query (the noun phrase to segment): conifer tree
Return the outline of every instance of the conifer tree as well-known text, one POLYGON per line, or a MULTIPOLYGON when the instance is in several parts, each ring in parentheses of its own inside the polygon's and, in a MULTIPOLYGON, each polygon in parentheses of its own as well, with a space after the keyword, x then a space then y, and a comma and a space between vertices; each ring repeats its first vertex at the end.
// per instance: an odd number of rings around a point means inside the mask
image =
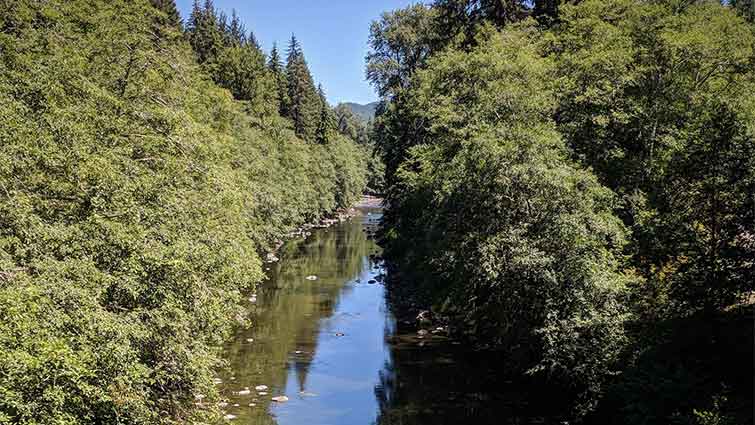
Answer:
POLYGON ((322 84, 318 84, 318 94, 320 106, 320 112, 319 114, 316 132, 316 139, 319 144, 327 144, 329 140, 328 135, 329 131, 334 128, 334 124, 333 113, 328 103, 322 84))
POLYGON ((161 24, 165 24, 170 25, 176 27, 180 27, 182 24, 181 17, 174 0, 151 0, 152 5, 157 9, 164 13, 164 17, 162 20, 161 24))
POLYGON ((204 6, 200 6, 198 0, 195 0, 187 28, 190 43, 194 50, 200 64, 216 59, 222 47, 222 40, 223 36, 220 24, 220 20, 215 10, 212 0, 205 0, 204 6))
POLYGON ((231 18, 227 33, 229 39, 232 44, 241 45, 245 44, 247 40, 246 37, 246 31, 243 24, 240 19, 235 9, 232 10, 231 18))
POLYGON ((274 44, 268 61, 268 69, 270 72, 274 81, 275 87, 275 94, 278 105, 279 114, 284 117, 290 117, 288 90, 288 85, 284 68, 277 46, 277 44, 274 44))
POLYGON ((288 51, 287 66, 286 70, 290 105, 289 110, 289 115, 293 122, 296 134, 306 140, 313 140, 315 136, 319 110, 319 101, 313 80, 300 45, 296 37, 292 35, 288 51))
POLYGON ((248 35, 246 38, 246 42, 254 46, 257 50, 262 51, 262 48, 253 31, 251 30, 250 30, 248 35))

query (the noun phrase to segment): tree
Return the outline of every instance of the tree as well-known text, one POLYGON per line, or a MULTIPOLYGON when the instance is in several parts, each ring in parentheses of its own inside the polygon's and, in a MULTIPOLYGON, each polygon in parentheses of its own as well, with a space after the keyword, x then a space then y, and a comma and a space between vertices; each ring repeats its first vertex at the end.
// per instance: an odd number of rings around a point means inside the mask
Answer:
POLYGON ((619 271, 621 249, 626 237, 626 229, 612 211, 615 199, 611 191, 600 185, 595 176, 568 159, 567 150, 550 116, 556 99, 548 84, 553 62, 540 55, 530 27, 498 33, 488 26, 478 37, 472 50, 450 48, 432 57, 425 68, 417 72, 405 104, 424 123, 426 136, 409 148, 392 181, 390 231, 386 241, 389 255, 407 268, 420 270, 420 284, 447 313, 477 338, 510 353, 520 371, 542 372, 581 389, 584 409, 593 405, 604 382, 619 365, 618 359, 625 342, 623 326, 627 309, 622 303, 628 279, 619 271))
POLYGON ((247 43, 246 31, 244 25, 241 21, 235 9, 232 9, 231 21, 227 29, 228 43, 231 45, 243 45, 247 43))
POLYGON ((315 140, 317 123, 320 112, 320 99, 316 91, 313 80, 300 45, 296 37, 292 35, 288 50, 286 70, 286 77, 288 85, 289 115, 293 122, 296 134, 306 140, 311 141, 315 140))
POLYGON ((181 17, 174 0, 150 0, 153 6, 162 12, 164 16, 161 23, 169 25, 180 28, 182 24, 181 17))
POLYGON ((318 87, 318 97, 320 106, 316 132, 316 139, 319 144, 327 144, 329 140, 329 134, 334 127, 333 113, 329 105, 321 83, 318 87))
POLYGON ((751 23, 755 23, 755 1, 751 0, 733 0, 729 3, 738 11, 738 13, 751 23))
POLYGON ((204 6, 200 6, 199 1, 195 0, 193 6, 187 27, 188 38, 200 64, 214 61, 217 57, 223 46, 223 32, 216 12, 212 0, 205 0, 204 6))
POLYGON ((560 85, 564 88, 556 115, 561 130, 568 140, 574 158, 593 168, 603 181, 623 198, 622 218, 635 229, 633 241, 634 263, 647 279, 645 289, 649 304, 668 313, 690 314, 702 309, 712 313, 732 302, 752 286, 745 277, 750 270, 741 241, 754 231, 748 219, 753 201, 744 194, 752 191, 752 143, 751 122, 755 114, 750 103, 742 98, 752 91, 752 64, 755 42, 751 28, 729 8, 710 1, 678 8, 668 4, 652 5, 629 0, 608 2, 592 1, 562 8, 561 20, 550 48, 558 62, 560 85))
POLYGON ((274 44, 268 60, 268 69, 272 75, 275 86, 275 92, 279 113, 281 116, 290 118, 290 102, 288 92, 288 84, 284 67, 278 51, 277 44, 274 44))
POLYGON ((417 4, 406 8, 383 14, 380 20, 371 23, 369 42, 370 50, 366 58, 367 63, 366 70, 367 78, 376 89, 381 97, 393 97, 401 90, 406 88, 414 71, 420 68, 431 52, 438 38, 434 28, 435 10, 421 4, 417 4))

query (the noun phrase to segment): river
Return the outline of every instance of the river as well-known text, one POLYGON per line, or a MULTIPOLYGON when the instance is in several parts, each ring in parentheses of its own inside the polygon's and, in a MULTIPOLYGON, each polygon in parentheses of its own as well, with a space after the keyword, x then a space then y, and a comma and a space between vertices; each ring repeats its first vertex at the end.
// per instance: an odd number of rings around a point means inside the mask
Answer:
POLYGON ((466 350, 463 345, 436 335, 418 335, 414 326, 396 321, 386 300, 385 271, 379 259, 380 249, 368 235, 380 222, 380 209, 361 209, 358 217, 327 229, 315 230, 307 239, 290 241, 280 250, 280 262, 268 266, 269 280, 249 299, 253 326, 239 331, 224 349, 229 368, 220 375, 220 389, 228 404, 222 406, 234 423, 291 425, 460 424, 543 423, 544 417, 525 413, 531 410, 523 389, 504 378, 494 358, 466 350), (283 402, 271 401, 280 395, 288 398, 283 402))

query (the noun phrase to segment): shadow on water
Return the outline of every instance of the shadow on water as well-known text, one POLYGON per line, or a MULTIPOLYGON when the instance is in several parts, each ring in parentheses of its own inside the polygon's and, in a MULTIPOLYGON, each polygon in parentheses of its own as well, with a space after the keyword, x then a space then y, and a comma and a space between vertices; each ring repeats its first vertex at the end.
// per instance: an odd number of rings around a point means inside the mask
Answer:
POLYGON ((235 416, 235 423, 262 424, 326 424, 330 425, 459 424, 543 423, 546 419, 528 414, 527 395, 522 386, 506 380, 495 357, 471 353, 462 346, 438 336, 419 337, 414 329, 400 329, 386 304, 386 291, 382 284, 384 269, 378 261, 379 248, 368 236, 378 223, 380 212, 373 209, 354 219, 328 229, 317 230, 307 239, 287 243, 280 254, 281 262, 270 266, 269 280, 259 291, 251 306, 253 326, 239 331, 226 347, 226 358, 231 366, 222 376, 221 390, 227 400, 224 410, 235 416), (274 396, 287 396, 289 401, 281 403, 271 401, 274 396), (307 280, 307 276, 317 276, 317 280, 307 280))

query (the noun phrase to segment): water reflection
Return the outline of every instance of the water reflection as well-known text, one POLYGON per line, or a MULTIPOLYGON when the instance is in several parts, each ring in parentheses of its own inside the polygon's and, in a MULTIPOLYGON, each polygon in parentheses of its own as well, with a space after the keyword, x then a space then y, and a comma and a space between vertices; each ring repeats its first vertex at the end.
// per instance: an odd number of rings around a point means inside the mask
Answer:
POLYGON ((281 262, 270 269, 270 280, 258 293, 253 308, 253 327, 239 333, 225 349, 230 368, 222 377, 222 390, 228 400, 225 410, 236 417, 236 423, 294 425, 349 425, 460 424, 543 423, 548 413, 541 406, 534 410, 527 402, 526 386, 505 380, 495 356, 471 353, 462 346, 440 338, 418 338, 415 330, 399 328, 386 304, 385 288, 380 284, 383 268, 373 259, 379 249, 364 231, 375 226, 380 215, 375 209, 354 220, 326 230, 316 231, 308 240, 289 242, 280 254, 281 262), (284 395, 289 399, 283 403, 271 402, 272 397, 284 395), (307 280, 307 276, 317 276, 317 280, 307 280))
POLYGON ((229 372, 221 376, 224 382, 222 390, 229 400, 226 409, 239 423, 270 424, 353 424, 374 422, 379 407, 373 391, 378 377, 378 372, 388 360, 388 350, 385 344, 385 331, 391 320, 386 315, 383 286, 368 283, 381 271, 369 256, 378 252, 378 248, 364 233, 364 222, 374 222, 378 218, 376 209, 358 218, 329 229, 315 231, 307 240, 289 242, 280 254, 281 262, 271 267, 270 280, 258 293, 253 311, 253 327, 239 333, 226 348, 226 357, 230 364, 229 372), (271 402, 271 397, 285 394, 290 400, 280 404, 271 402), (259 391, 254 388, 263 385, 269 388, 259 391), (307 276, 316 276, 318 280, 308 281, 307 276))

